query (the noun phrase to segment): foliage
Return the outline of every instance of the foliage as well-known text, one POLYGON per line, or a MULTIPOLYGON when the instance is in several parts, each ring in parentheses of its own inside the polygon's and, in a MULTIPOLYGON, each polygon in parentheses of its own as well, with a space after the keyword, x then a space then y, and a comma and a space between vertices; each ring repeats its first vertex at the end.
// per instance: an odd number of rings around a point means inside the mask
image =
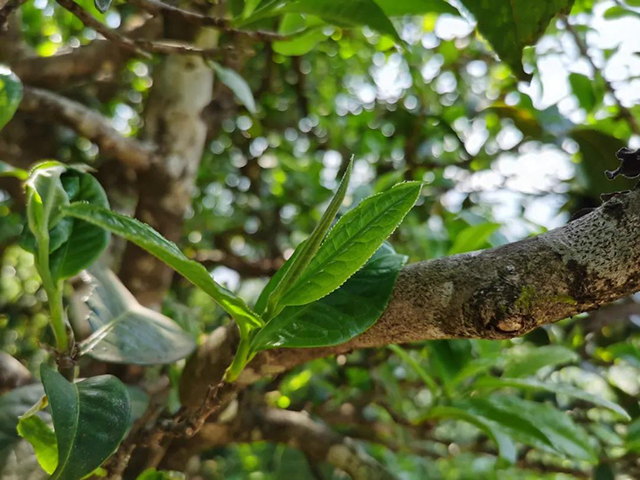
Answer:
MULTIPOLYGON (((208 140, 199 165, 183 165, 180 158, 160 158, 176 138, 166 137, 159 148, 149 148, 151 163, 137 172, 110 156, 105 134, 143 140, 181 120, 168 99, 151 101, 160 75, 166 75, 167 56, 111 55, 118 50, 56 2, 27 2, 15 18, 26 47, 41 59, 62 58, 104 41, 107 64, 90 75, 57 84, 46 75, 38 82, 21 58, 13 59, 0 39, 0 57, 16 70, 0 70, 0 174, 0 347, 26 365, 38 381, 0 395, 0 477, 79 479, 102 471, 137 418, 159 407, 165 417, 182 418, 180 393, 190 370, 184 363, 220 327, 235 321, 241 339, 223 381, 253 383, 250 363, 257 355, 277 357, 279 348, 324 348, 346 344, 372 327, 392 301, 394 286, 406 263, 477 251, 533 235, 562 224, 579 211, 599 205, 601 194, 633 188, 637 182, 624 177, 609 181, 602 172, 620 166, 613 153, 637 140, 639 111, 634 105, 635 59, 623 38, 619 47, 593 41, 605 26, 637 28, 639 2, 487 0, 228 0, 227 11, 208 12, 191 1, 179 7, 225 18, 216 45, 201 64, 216 80, 213 101, 200 114, 208 140), (132 259, 134 244, 175 271, 157 312, 131 293, 137 284, 115 275, 122 257, 132 259), (109 127, 96 133, 68 122, 54 128, 45 110, 33 118, 20 102, 32 100, 34 85, 89 107, 109 127), (167 217, 176 216, 177 228, 161 231, 154 216, 140 215, 141 198, 182 180, 198 167, 193 186, 172 190, 171 202, 193 193, 188 208, 160 204, 167 217), (154 108, 167 114, 156 125, 154 108), (263 42, 264 31, 280 35, 263 42), (158 184, 144 185, 145 174, 158 184)), ((350 351, 335 358, 323 358, 258 381, 222 417, 235 415, 258 432, 265 408, 302 413, 341 434, 362 441, 368 455, 402 478, 607 478, 616 474, 637 477, 640 448, 639 393, 640 346, 634 298, 622 312, 567 319, 514 340, 434 340, 402 346, 350 351)), ((256 442, 237 427, 239 437, 200 454, 193 472, 141 468, 131 477, 143 480, 191 478, 342 478, 325 459, 313 458, 299 440, 256 442)), ((144 2, 78 1, 79 5, 100 21, 125 33, 141 20, 144 2)), ((185 33, 167 9, 164 48, 205 45, 207 35, 185 33)), ((184 101, 198 92, 189 83, 170 85, 184 101)), ((527 290, 516 301, 527 303, 527 290)))

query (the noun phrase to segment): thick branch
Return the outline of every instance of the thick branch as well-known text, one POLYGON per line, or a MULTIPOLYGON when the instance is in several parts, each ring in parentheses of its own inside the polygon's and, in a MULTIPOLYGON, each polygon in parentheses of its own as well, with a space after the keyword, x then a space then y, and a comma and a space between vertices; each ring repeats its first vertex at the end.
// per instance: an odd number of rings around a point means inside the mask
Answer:
MULTIPOLYGON (((539 236, 485 251, 459 255, 408 265, 400 274, 390 303, 379 321, 365 333, 345 344, 326 348, 272 350, 259 354, 238 380, 248 384, 266 375, 278 373, 313 359, 358 349, 434 339, 459 338, 503 339, 520 336, 540 326, 590 310, 640 291, 640 189, 636 188, 632 193, 617 195, 593 212, 564 226, 539 236)), ((188 364, 183 377, 182 399, 188 404, 198 404, 205 393, 198 385, 216 384, 221 367, 217 362, 229 362, 226 352, 232 352, 236 336, 235 328, 229 327, 215 332, 188 364)))
POLYGON ((25 86, 23 100, 20 106, 21 111, 32 114, 49 117, 53 121, 57 121, 67 125, 83 136, 97 144, 103 155, 113 157, 130 167, 137 169, 143 169, 149 166, 153 161, 154 153, 150 148, 133 139, 122 136, 110 123, 107 118, 79 103, 59 95, 39 89, 25 86))

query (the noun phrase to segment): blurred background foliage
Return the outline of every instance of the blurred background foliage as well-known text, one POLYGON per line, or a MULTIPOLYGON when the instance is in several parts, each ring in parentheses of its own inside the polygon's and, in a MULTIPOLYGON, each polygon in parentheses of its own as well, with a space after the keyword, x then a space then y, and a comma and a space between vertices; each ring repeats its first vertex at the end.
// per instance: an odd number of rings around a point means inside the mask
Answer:
MULTIPOLYGON (((221 61, 240 73, 250 86, 258 106, 255 116, 236 103, 227 87, 217 83, 213 103, 202 114, 211 127, 181 245, 187 255, 206 264, 216 279, 253 301, 268 277, 312 230, 352 154, 355 159, 350 204, 404 179, 425 182, 422 198, 392 239, 395 248, 414 262, 501 245, 563 225, 581 209, 600 205, 600 194, 632 188, 630 180, 607 181, 602 171, 617 169, 616 150, 623 146, 639 147, 640 1, 576 0, 570 14, 553 19, 537 46, 524 49, 523 74, 532 81, 517 80, 507 62, 499 61, 485 36, 476 33, 474 19, 463 7, 461 16, 436 11, 392 20, 406 45, 399 49, 389 37, 367 27, 346 29, 323 23, 291 41, 251 44, 240 62, 231 55, 221 61)), ((248 393, 270 407, 305 412, 343 434, 359 440, 367 451, 401 479, 437 479, 640 478, 640 298, 630 298, 580 318, 567 319, 511 341, 451 340, 366 351, 315 361, 253 386, 248 393), (632 417, 629 422, 602 399, 621 405, 632 417), (576 394, 576 390, 598 396, 599 400, 576 394)), ((46 355, 39 346, 49 336, 43 294, 30 256, 18 246, 22 217, 20 196, 4 182, 0 191, 0 347, 35 373, 46 355)), ((258 442, 214 448, 189 464, 188 478, 271 479, 345 478, 329 465, 311 465, 300 451, 281 445, 258 442)), ((65 86, 59 91, 103 113, 124 136, 136 136, 144 131, 144 109, 159 59, 130 59, 124 68, 82 84, 65 86)), ((20 30, 29 47, 40 56, 52 56, 95 40, 96 34, 51 0, 32 0, 20 8, 20 30)), ((228 321, 211 299, 176 276, 162 309, 202 342, 207 333, 228 321)), ((56 157, 64 162, 91 164, 101 175, 120 166, 101 158, 98 147, 66 127, 55 128, 56 157)), ((104 15, 84 0, 83 6, 113 29, 136 20, 137 9, 118 1, 104 15)), ((316 19, 293 14, 261 20, 261 25, 287 34, 316 19)), ((181 366, 138 373, 136 382, 144 384, 166 373, 176 385, 181 366)), ((135 202, 104 180, 114 208, 130 212, 135 202)), ((235 0, 229 7, 241 12, 246 2, 235 0)), ((177 393, 169 401, 177 409, 177 393)))

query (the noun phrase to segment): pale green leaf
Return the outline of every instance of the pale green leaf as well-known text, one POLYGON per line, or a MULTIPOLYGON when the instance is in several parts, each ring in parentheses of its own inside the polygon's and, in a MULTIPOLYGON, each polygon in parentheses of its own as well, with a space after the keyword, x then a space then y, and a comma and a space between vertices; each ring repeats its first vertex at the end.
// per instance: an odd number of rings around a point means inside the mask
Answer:
POLYGON ((249 85, 238 73, 231 69, 224 67, 218 63, 213 61, 208 61, 208 63, 216 73, 218 79, 232 91, 241 104, 245 106, 249 112, 255 115, 257 113, 257 109, 254 97, 249 85))
POLYGON ((135 298, 121 283, 113 273, 105 269, 92 268, 88 273, 92 286, 92 292, 85 301, 89 311, 88 321, 94 333, 78 345, 80 355, 89 354, 96 359, 106 362, 143 365, 169 364, 186 357, 196 348, 194 339, 169 318, 157 312, 140 305, 135 298))
POLYGON ((17 76, 12 71, 5 67, 0 65, 0 131, 11 119, 21 103, 23 91, 22 84, 17 76))

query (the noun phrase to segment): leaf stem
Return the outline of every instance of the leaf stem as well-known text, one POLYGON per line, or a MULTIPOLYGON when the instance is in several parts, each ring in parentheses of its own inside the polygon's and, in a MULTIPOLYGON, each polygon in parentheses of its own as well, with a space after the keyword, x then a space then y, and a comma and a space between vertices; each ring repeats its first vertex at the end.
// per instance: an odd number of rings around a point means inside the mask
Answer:
POLYGON ((234 382, 239 376, 247 364, 250 351, 250 340, 244 335, 242 335, 235 355, 233 361, 227 370, 224 377, 224 381, 230 383, 234 382))
POLYGON ((48 299, 50 312, 50 320, 54 335, 57 351, 62 354, 69 354, 69 340, 65 325, 64 310, 62 298, 62 282, 54 282, 49 267, 49 236, 48 231, 40 234, 37 239, 37 248, 36 267, 41 278, 48 299))

